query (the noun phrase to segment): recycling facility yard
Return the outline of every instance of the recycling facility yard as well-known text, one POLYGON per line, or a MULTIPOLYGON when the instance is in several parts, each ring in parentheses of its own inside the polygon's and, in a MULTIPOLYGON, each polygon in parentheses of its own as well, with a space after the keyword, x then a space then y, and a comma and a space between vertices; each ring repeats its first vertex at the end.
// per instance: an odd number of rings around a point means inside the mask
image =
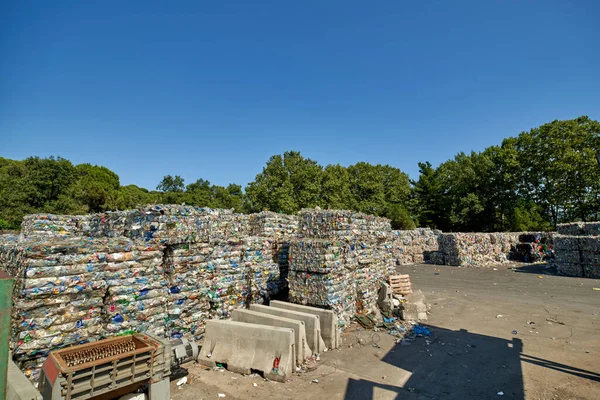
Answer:
POLYGON ((187 356, 199 362, 186 364, 190 375, 170 383, 172 399, 275 397, 285 399, 498 399, 600 399, 599 280, 600 266, 600 223, 558 225, 557 232, 448 233, 422 228, 405 231, 392 231, 389 219, 343 210, 304 209, 293 217, 267 212, 249 215, 236 214, 232 211, 171 205, 150 205, 131 210, 82 216, 26 215, 20 235, 0 236, 0 267, 16 278, 10 344, 13 360, 24 376, 37 386, 50 352, 119 335, 147 334, 176 344, 182 338, 199 344, 201 353, 187 356), (324 317, 291 315, 294 311, 276 311, 276 299, 311 307, 324 317))
POLYGON ((241 375, 218 369, 206 369, 200 365, 188 364, 190 373, 188 383, 180 388, 172 381, 172 400, 277 398, 284 399, 466 399, 600 399, 600 291, 594 290, 600 286, 597 280, 557 276, 542 263, 487 268, 428 265, 398 266, 398 272, 410 274, 414 288, 422 290, 431 306, 429 319, 422 325, 429 328, 431 335, 416 338, 407 345, 396 344, 393 337, 383 331, 373 333, 353 325, 344 331, 342 349, 323 353, 319 362, 309 362, 312 371, 295 374, 285 383, 266 381, 257 375, 241 375), (373 337, 378 340, 377 347, 373 347, 373 337))

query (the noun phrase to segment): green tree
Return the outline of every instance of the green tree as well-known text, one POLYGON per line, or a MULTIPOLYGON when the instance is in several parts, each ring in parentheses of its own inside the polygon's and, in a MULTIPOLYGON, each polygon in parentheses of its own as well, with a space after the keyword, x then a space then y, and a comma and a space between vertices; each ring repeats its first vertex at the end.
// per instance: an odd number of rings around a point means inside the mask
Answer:
POLYGON ((597 218, 597 209, 600 190, 600 170, 596 162, 595 155, 600 148, 600 123, 584 116, 571 120, 555 121, 522 133, 515 139, 506 144, 512 145, 519 155, 520 169, 520 192, 524 199, 531 200, 541 207, 550 217, 553 226, 559 222, 576 219, 587 220, 597 218))
POLYGON ((126 186, 121 186, 118 191, 117 198, 117 208, 121 210, 134 208, 141 205, 152 203, 155 201, 156 196, 153 196, 147 189, 139 187, 135 185, 128 185, 126 186))
POLYGON ((320 205, 325 208, 336 209, 356 209, 350 186, 350 177, 348 169, 338 164, 334 165, 329 165, 324 168, 323 174, 320 205))
POLYGON ((119 176, 106 167, 87 164, 80 164, 75 167, 75 172, 76 180, 69 189, 71 196, 80 204, 85 206, 86 212, 98 212, 116 209, 118 204, 118 192, 120 187, 119 176))
POLYGON ((191 205, 202 207, 213 207, 213 189, 209 181, 202 179, 198 179, 197 181, 191 184, 187 185, 186 190, 186 202, 191 205))
POLYGON ((252 211, 270 210, 275 212, 294 213, 305 207, 314 207, 319 205, 323 172, 322 167, 314 161, 304 157, 298 152, 290 151, 280 155, 275 155, 270 158, 262 172, 258 174, 253 182, 249 183, 246 189, 247 208, 252 211))
POLYGON ((173 176, 169 175, 165 175, 156 188, 157 190, 163 192, 183 192, 185 188, 184 180, 181 176, 177 175, 173 176))
POLYGON ((432 167, 431 162, 418 162, 420 176, 418 181, 413 181, 413 195, 416 200, 415 205, 415 211, 420 227, 438 228, 444 225, 443 219, 444 219, 443 197, 442 186, 436 170, 432 167))

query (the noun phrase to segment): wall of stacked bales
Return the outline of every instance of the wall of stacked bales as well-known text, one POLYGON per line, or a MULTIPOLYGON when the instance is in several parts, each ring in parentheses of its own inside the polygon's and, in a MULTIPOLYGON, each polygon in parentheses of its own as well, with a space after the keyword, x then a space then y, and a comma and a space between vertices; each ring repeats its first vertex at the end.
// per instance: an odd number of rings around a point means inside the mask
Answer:
POLYGON ((553 247, 554 233, 550 232, 495 232, 493 233, 443 233, 438 235, 439 251, 431 253, 430 259, 433 264, 459 266, 467 266, 471 265, 484 266, 504 264, 514 261, 523 262, 547 261, 553 258, 553 247))
POLYGON ((35 382, 39 375, 39 369, 50 351, 89 340, 107 337, 130 331, 150 332, 162 336, 201 339, 207 318, 230 318, 232 310, 244 307, 249 303, 262 303, 288 287, 286 277, 288 266, 289 235, 297 226, 297 218, 273 213, 259 213, 250 225, 250 216, 222 210, 173 205, 153 205, 131 210, 79 216, 31 215, 24 218, 21 237, 5 236, 0 239, 0 265, 17 278, 11 346, 15 361, 35 382))
POLYGON ((556 265, 559 273, 569 276, 592 278, 600 279, 600 222, 585 223, 579 222, 580 223, 562 224, 558 224, 558 233, 555 237, 556 265))
POLYGON ((389 246, 391 255, 396 265, 406 265, 427 263, 432 261, 433 253, 439 252, 439 243, 438 238, 442 233, 441 231, 424 228, 419 228, 411 230, 396 230, 391 232, 389 246))

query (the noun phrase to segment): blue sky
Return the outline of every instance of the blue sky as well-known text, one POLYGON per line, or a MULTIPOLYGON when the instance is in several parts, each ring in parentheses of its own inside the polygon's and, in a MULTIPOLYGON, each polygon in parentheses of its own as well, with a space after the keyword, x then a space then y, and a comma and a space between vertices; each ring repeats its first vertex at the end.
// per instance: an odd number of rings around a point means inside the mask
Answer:
POLYGON ((443 162, 461 151, 479 150, 546 122, 586 115, 600 120, 600 3, 595 1, 468 1, 456 2, 348 1, 160 1, 16 1, 0 3, 0 156, 17 159, 33 156, 59 155, 74 161, 104 165, 118 173, 124 185, 133 183, 153 190, 164 174, 180 174, 188 184, 200 177, 217 184, 247 184, 260 172, 270 156, 294 149, 324 165, 336 162, 346 166, 360 161, 393 165, 417 178, 419 161, 443 162))

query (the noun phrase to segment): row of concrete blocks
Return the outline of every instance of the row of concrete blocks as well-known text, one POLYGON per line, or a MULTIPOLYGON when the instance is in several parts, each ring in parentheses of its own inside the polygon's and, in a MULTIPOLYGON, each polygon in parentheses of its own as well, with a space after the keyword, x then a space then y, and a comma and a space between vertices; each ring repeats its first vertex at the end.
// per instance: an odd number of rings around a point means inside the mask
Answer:
POLYGON ((337 316, 333 311, 278 301, 271 301, 270 306, 251 304, 249 310, 233 310, 232 321, 220 320, 209 320, 206 325, 205 340, 197 361, 209 366, 224 365, 230 371, 245 374, 259 371, 268 379, 283 382, 295 371, 296 367, 315 354, 341 347, 337 316))

